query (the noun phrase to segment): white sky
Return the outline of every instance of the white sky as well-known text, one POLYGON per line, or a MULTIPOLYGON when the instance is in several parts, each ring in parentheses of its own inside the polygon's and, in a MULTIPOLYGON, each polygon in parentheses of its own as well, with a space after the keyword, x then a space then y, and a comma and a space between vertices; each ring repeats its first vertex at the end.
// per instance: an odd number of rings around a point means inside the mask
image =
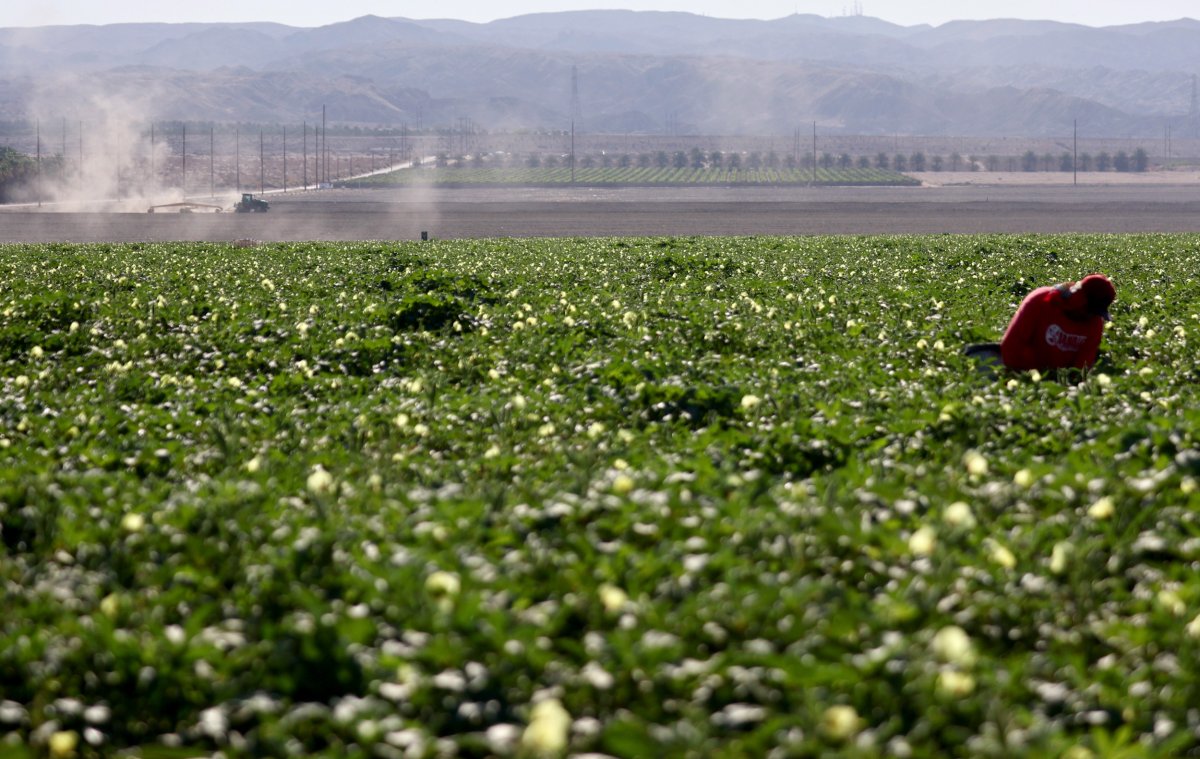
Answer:
MULTIPOLYGON (((392 17, 423 18, 455 18, 481 22, 528 13, 601 8, 687 11, 728 18, 778 18, 795 12, 834 16, 853 11, 856 0, 621 0, 503 0, 345 0, 323 3, 299 0, 0 0, 0 27, 44 25, 203 21, 207 22, 272 21, 298 26, 317 26, 369 14, 392 17)), ((938 24, 957 19, 1015 18, 1060 20, 1095 26, 1177 19, 1183 17, 1200 18, 1200 1, 1194 0, 962 0, 857 0, 864 14, 906 25, 925 23, 938 24)))

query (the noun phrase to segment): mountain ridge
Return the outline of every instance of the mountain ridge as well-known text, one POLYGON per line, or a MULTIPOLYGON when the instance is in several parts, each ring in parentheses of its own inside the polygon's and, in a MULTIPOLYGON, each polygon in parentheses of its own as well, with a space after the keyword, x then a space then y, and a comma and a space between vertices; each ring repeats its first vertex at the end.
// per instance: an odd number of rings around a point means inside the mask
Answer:
POLYGON ((1166 126, 1196 127, 1188 86, 1199 64, 1200 22, 1193 19, 1107 27, 1009 18, 906 27, 863 15, 833 18, 798 13, 772 20, 724 19, 682 12, 597 10, 528 14, 482 24, 448 19, 421 20, 370 15, 309 29, 271 23, 128 24, 0 29, 0 108, 21 118, 66 111, 73 98, 78 111, 114 92, 124 97, 142 87, 137 104, 155 118, 294 120, 312 112, 314 101, 338 102, 337 120, 357 124, 451 124, 463 116, 488 129, 559 129, 570 120, 571 70, 577 71, 586 129, 621 132, 678 129, 734 134, 790 133, 796 124, 817 121, 830 131, 871 133, 1047 136, 1082 118, 1094 135, 1159 135, 1166 126))

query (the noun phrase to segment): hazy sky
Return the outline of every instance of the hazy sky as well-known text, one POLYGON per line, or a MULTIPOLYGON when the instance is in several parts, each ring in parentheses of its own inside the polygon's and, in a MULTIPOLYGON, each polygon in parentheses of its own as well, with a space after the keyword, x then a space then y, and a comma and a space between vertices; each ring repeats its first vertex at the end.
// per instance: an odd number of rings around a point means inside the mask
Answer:
MULTIPOLYGON (((485 21, 527 13, 598 8, 687 11, 728 18, 776 18, 796 12, 832 16, 853 12, 856 0, 631 0, 612 2, 604 0, 445 0, 344 0, 322 4, 305 0, 93 0, 0 0, 0 27, 57 24, 100 24, 120 22, 241 21, 273 21, 299 26, 316 26, 367 14, 413 18, 456 18, 474 21, 485 21)), ((940 23, 954 19, 1015 18, 1053 19, 1099 26, 1200 16, 1200 1, 1191 0, 1056 0, 1052 3, 1041 0, 857 0, 864 14, 903 24, 940 23)))

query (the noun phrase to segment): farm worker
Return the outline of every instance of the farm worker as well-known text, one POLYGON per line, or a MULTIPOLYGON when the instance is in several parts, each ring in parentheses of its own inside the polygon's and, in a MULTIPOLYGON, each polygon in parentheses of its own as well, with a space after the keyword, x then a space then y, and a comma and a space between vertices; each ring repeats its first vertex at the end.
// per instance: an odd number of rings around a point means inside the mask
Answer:
POLYGON ((1105 322, 1110 319, 1108 310, 1116 295, 1114 286, 1104 274, 1090 274, 1078 282, 1037 288, 1026 296, 1006 330, 1000 345, 1001 360, 1007 368, 1017 370, 1047 370, 1067 368, 1091 369, 1096 360, 1105 322))

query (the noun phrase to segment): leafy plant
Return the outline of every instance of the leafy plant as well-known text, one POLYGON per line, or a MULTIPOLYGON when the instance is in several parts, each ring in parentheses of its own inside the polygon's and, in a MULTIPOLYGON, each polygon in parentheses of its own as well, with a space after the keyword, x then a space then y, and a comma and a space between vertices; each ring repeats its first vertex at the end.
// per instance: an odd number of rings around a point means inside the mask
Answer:
POLYGON ((1194 753, 1200 631, 1200 505, 1196 352, 1198 235, 531 240, 275 245, 248 251, 212 244, 0 246, 0 728, 2 750, 15 756, 192 755, 502 755, 544 741, 550 753, 763 755, 1180 756, 1194 753), (980 372, 960 351, 968 341, 997 340, 1024 292, 1098 270, 1109 273, 1119 290, 1097 371, 1072 379, 980 372))

